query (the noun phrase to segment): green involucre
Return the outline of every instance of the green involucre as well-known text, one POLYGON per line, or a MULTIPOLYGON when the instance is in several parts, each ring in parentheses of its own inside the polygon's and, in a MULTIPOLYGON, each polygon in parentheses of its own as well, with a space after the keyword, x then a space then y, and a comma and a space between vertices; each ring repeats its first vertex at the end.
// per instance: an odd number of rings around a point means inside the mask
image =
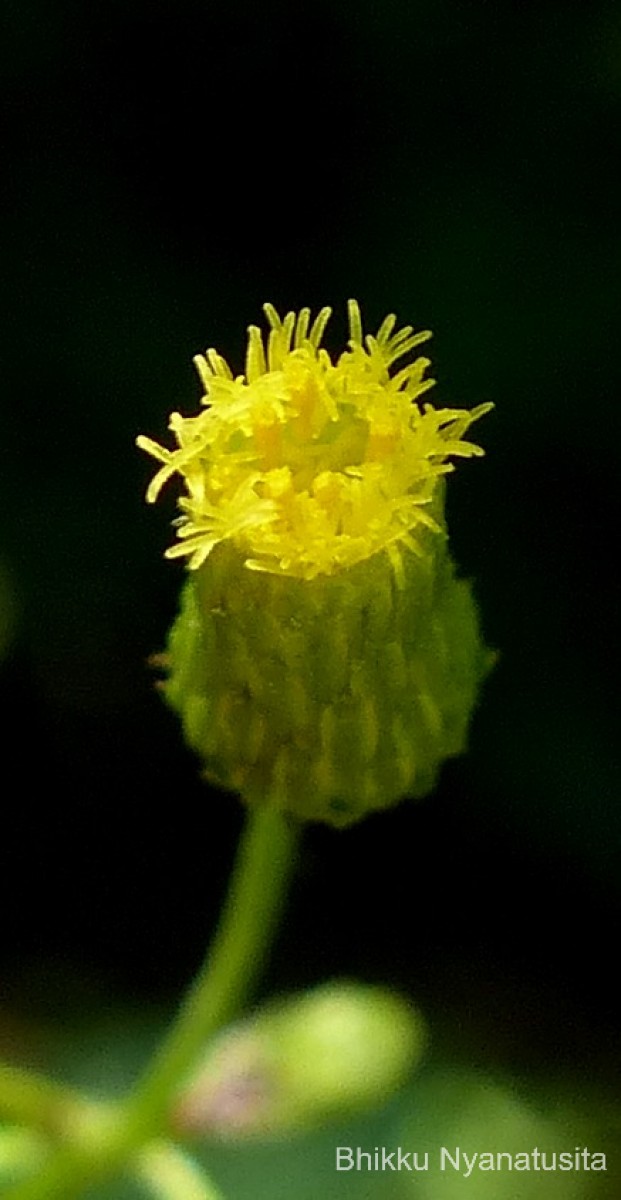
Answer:
POLYGON ((301 817, 344 827, 371 811, 388 808, 404 797, 422 797, 434 787, 442 760, 465 750, 468 725, 480 682, 492 660, 481 639, 476 608, 469 583, 457 579, 444 536, 432 535, 424 557, 402 550, 403 576, 399 581, 387 554, 378 554, 344 572, 310 581, 248 570, 242 555, 229 542, 218 546, 203 567, 188 577, 169 643, 170 674, 164 689, 167 699, 182 719, 185 737, 203 761, 206 779, 239 792, 247 804, 270 804, 301 817))

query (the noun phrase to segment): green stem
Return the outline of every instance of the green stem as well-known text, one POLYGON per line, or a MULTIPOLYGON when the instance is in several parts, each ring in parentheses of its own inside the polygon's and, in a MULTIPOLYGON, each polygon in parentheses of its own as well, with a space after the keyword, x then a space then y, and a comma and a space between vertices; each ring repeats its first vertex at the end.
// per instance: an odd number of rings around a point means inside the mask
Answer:
POLYGON ((282 814, 265 806, 251 810, 247 818, 220 923, 204 965, 190 989, 171 1028, 134 1091, 118 1111, 116 1121, 107 1127, 103 1123, 78 1144, 62 1146, 38 1173, 5 1193, 5 1200, 70 1200, 88 1185, 104 1180, 127 1164, 138 1150, 164 1130, 173 1100, 211 1035, 238 1013, 251 992, 271 944, 284 901, 295 855, 298 831, 282 814))
POLYGON ((0 1063, 0 1118, 19 1125, 34 1127, 54 1137, 65 1137, 90 1101, 79 1092, 27 1069, 0 1063))
POLYGON ((177 1019, 129 1101, 127 1126, 138 1133, 144 1126, 151 1130, 158 1128, 169 1109, 170 1102, 210 1037, 241 1010, 254 986, 272 940, 285 896, 293 862, 297 831, 280 813, 268 808, 258 808, 250 812, 240 846, 227 898, 212 947, 198 976, 185 998, 177 1019))
POLYGON ((44 1161, 47 1150, 46 1140, 43 1135, 36 1131, 19 1127, 3 1127, 0 1131, 0 1177, 6 1174, 26 1172, 39 1160, 44 1161))
POLYGON ((140 1151, 135 1164, 135 1173, 160 1200, 224 1200, 213 1183, 189 1156, 177 1146, 165 1141, 158 1141, 151 1143, 140 1151))

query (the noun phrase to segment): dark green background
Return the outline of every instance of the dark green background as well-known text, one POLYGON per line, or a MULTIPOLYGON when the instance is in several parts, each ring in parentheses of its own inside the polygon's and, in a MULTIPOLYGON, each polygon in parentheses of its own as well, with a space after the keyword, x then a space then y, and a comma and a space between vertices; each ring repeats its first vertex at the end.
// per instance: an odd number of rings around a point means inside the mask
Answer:
POLYGON ((403 323, 432 327, 438 402, 469 406, 492 398, 497 408, 477 429, 488 458, 462 465, 448 492, 455 557, 476 581, 488 640, 502 655, 473 724, 471 755, 447 766, 436 796, 340 834, 313 828, 269 987, 299 986, 338 973, 398 983, 423 1004, 435 1033, 460 1058, 520 1068, 575 1063, 585 1077, 604 1078, 620 1047, 614 968, 618 948, 620 819, 617 746, 621 195, 621 17, 614 3, 327 3, 96 2, 12 0, 0 16, 5 240, 0 501, 0 552, 19 608, 16 632, 1 674, 3 768, 0 900, 5 1008, 43 1010, 62 1015, 69 984, 145 1001, 172 997, 197 964, 225 880, 240 820, 237 800, 206 791, 144 664, 173 618, 183 568, 163 562, 173 498, 152 511, 142 503, 152 465, 132 444, 140 431, 162 439, 170 409, 194 410, 198 395, 191 355, 213 344, 241 368, 246 329, 268 298, 279 308, 334 305, 328 345, 342 345, 346 297, 358 296, 370 330, 393 309, 403 323))

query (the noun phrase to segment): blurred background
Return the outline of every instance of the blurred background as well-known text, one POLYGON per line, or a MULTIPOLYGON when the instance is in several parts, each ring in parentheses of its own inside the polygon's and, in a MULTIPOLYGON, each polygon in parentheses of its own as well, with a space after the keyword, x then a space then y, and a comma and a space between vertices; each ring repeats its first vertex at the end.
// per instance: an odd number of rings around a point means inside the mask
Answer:
POLYGON ((142 499, 153 465, 133 447, 138 431, 163 440, 170 409, 193 412, 199 396, 191 356, 213 345, 241 370, 246 329, 269 299, 280 309, 333 305, 328 348, 344 342, 346 298, 358 297, 370 331, 392 310, 403 324, 432 328, 436 402, 467 407, 492 399, 497 409, 477 430, 488 457, 462 466, 449 485, 448 511, 454 555, 476 586, 488 642, 501 653, 473 723, 470 755, 446 766, 436 795, 342 833, 310 828, 285 930, 263 988, 265 995, 340 975, 396 985, 424 1009, 439 1058, 486 1071, 561 1079, 607 1091, 621 1060, 617 959, 619 926, 618 579, 620 387, 621 15, 617 4, 446 0, 329 2, 142 0, 6 0, 0 19, 3 173, 3 382, 0 415, 0 692, 4 770, 0 878, 0 1048, 23 1044, 45 1061, 45 1029, 171 1004, 196 967, 213 924, 242 819, 237 800, 206 788, 146 665, 173 620, 184 568, 163 561, 175 500, 148 510, 142 499))

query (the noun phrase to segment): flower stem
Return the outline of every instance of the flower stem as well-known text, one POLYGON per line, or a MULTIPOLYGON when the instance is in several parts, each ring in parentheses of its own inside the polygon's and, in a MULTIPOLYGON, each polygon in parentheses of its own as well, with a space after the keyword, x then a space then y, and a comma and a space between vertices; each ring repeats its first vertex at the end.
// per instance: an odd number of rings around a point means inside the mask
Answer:
POLYGON ((119 1107, 114 1121, 93 1129, 88 1137, 60 1147, 37 1172, 5 1193, 5 1200, 70 1200, 90 1185, 105 1180, 127 1165, 141 1148, 165 1131, 171 1104, 210 1036, 239 1011, 252 990, 269 949, 282 909, 294 861, 298 830, 279 812, 269 807, 258 807, 249 811, 220 922, 211 948, 172 1025, 135 1089, 119 1107))
POLYGON ((78 1091, 53 1081, 44 1076, 22 1067, 0 1063, 0 1119, 22 1126, 29 1126, 55 1137, 64 1137, 74 1121, 91 1102, 78 1091))
POLYGON ((36 1131, 20 1127, 5 1126, 0 1129, 0 1178, 6 1173, 20 1172, 27 1169, 39 1159, 44 1160, 47 1148, 44 1136, 36 1131))
POLYGON ((143 1181, 158 1200, 224 1200, 213 1183, 189 1156, 176 1146, 164 1140, 151 1143, 139 1152, 135 1166, 135 1175, 143 1181))
POLYGON ((249 811, 227 897, 213 944, 202 969, 184 1000, 178 1016, 128 1103, 127 1124, 138 1133, 142 1128, 157 1129, 168 1111, 171 1100, 211 1035, 238 1013, 252 990, 269 948, 280 915, 293 863, 298 830, 281 813, 266 807, 249 811))

